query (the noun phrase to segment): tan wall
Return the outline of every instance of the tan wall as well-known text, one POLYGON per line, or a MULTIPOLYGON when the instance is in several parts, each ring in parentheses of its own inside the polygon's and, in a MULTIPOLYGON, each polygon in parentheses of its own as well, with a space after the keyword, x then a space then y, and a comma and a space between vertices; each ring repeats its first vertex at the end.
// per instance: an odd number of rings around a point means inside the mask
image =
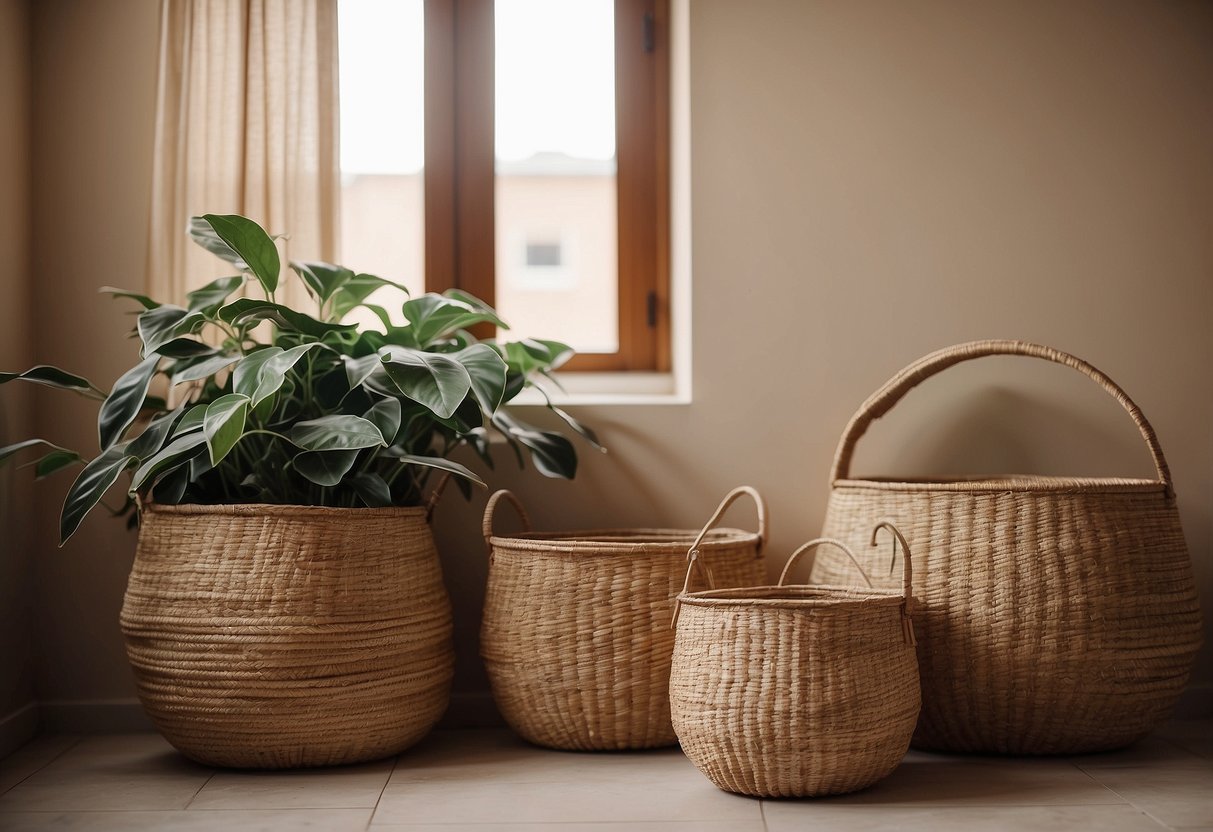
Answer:
MULTIPOLYGON (((1213 608, 1213 383, 1213 331, 1207 319, 1213 296, 1213 7, 1196 3, 1090 2, 1009 4, 694 0, 691 4, 694 405, 582 409, 613 449, 607 458, 587 453, 576 484, 516 475, 504 457, 496 482, 518 488, 541 526, 698 524, 730 485, 750 481, 772 497, 775 559, 819 529, 826 496, 826 473, 837 436, 858 402, 901 365, 935 347, 977 337, 1026 337, 1087 356, 1126 387, 1152 419, 1170 457, 1207 610, 1213 608)), ((156 17, 154 0, 53 1, 37 4, 36 233, 40 359, 68 363, 108 383, 131 356, 117 315, 91 293, 99 283, 134 283, 141 271, 146 219, 156 17)), ((1148 473, 1148 460, 1125 416, 1105 396, 1061 369, 989 360, 941 378, 874 429, 856 462, 866 472, 1026 470, 1050 473, 1148 473)), ((67 550, 53 550, 51 490, 41 491, 42 689, 48 698, 85 699, 131 695, 115 621, 133 541, 103 517, 92 518, 67 550)), ((477 530, 482 494, 469 507, 454 497, 439 509, 438 532, 457 612, 460 690, 484 687, 474 645, 486 562, 477 530)), ((92 423, 78 404, 57 398, 39 409, 39 420, 63 440, 91 440, 92 423)), ((1197 676, 1209 683, 1213 667, 1206 649, 1197 676)))
MULTIPOLYGON (((29 237, 29 127, 28 12, 25 0, 0 0, 0 219, 0 323, 0 371, 27 367, 32 360, 29 237)), ((25 472, 16 472, 11 465, 0 473, 0 615, 0 721, 32 700, 34 688, 32 605, 30 594, 33 560, 27 519, 31 508, 31 494, 22 479, 25 472)), ((0 396, 0 447, 28 437, 33 426, 31 392, 10 384, 0 396)))

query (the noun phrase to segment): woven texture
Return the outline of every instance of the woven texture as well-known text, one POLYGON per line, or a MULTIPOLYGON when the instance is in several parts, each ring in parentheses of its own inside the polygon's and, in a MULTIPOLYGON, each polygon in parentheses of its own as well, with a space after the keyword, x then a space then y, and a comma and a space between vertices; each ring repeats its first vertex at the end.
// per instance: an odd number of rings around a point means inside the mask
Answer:
MULTIPOLYGON (((876 519, 889 518, 903 531, 916 556, 915 595, 922 604, 917 615, 923 696, 922 716, 914 740, 916 746, 936 750, 1022 754, 1064 754, 1114 749, 1138 740, 1166 717, 1185 685, 1201 638, 1196 590, 1165 461, 1152 428, 1126 394, 1093 366, 1050 348, 1016 342, 978 342, 935 353, 906 368, 865 403, 846 430, 836 457, 832 491, 823 532, 856 546, 876 519), (921 381, 962 360, 1002 354, 1031 356, 1075 368, 1095 381, 1116 398, 1135 421, 1156 463, 1157 480, 1020 476, 933 482, 850 479, 849 464, 856 442, 870 423, 921 381)), ((814 582, 854 583, 855 567, 824 550, 814 566, 814 582)), ((861 554, 860 561, 876 575, 875 562, 861 554)))
MULTIPOLYGON (((687 549, 695 538, 694 531, 636 529, 488 537, 490 565, 480 645, 498 708, 511 728, 528 741, 553 748, 576 750, 617 750, 666 746, 677 742, 671 724, 669 697, 670 664, 674 635, 670 627, 673 598, 682 587, 687 549)), ((721 530, 709 535, 701 546, 718 584, 729 586, 760 583, 765 577, 760 534, 721 530)), ((486 530, 491 523, 492 503, 486 514, 486 530)))
POLYGON ((204 764, 233 767, 278 768, 344 764, 386 757, 409 747, 428 732, 447 707, 453 668, 450 608, 424 508, 350 509, 256 505, 180 506, 145 508, 121 621, 142 704, 160 732, 184 754, 204 764))
POLYGON ((903 624, 903 595, 879 590, 792 586, 708 591, 681 595, 670 688, 674 726, 686 756, 720 789, 759 797, 806 797, 845 793, 865 788, 891 773, 907 751, 919 711, 920 693, 914 648, 903 624))

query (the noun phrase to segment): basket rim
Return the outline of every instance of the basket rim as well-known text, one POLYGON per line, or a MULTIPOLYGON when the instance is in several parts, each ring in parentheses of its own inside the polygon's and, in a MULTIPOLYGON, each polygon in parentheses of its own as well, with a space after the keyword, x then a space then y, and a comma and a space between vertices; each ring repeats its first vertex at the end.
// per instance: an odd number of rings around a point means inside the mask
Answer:
MULTIPOLYGON (((535 552, 578 554, 612 554, 674 553, 685 555, 699 534, 697 530, 660 528, 618 528, 516 533, 512 535, 492 535, 487 542, 495 549, 499 548, 535 552)), ((730 528, 712 530, 700 545, 701 549, 713 550, 744 545, 759 545, 762 537, 757 533, 730 528)))
POLYGON ((1167 485, 1159 479, 1108 477, 1072 477, 1041 475, 1002 474, 913 478, 878 477, 836 479, 831 483, 834 489, 857 489, 887 491, 977 492, 1056 493, 1167 493, 1167 485))
POLYGON ((289 504, 244 503, 224 504, 180 504, 172 505, 144 502, 141 507, 142 512, 171 515, 203 515, 248 517, 269 515, 277 516, 330 517, 406 517, 415 516, 425 519, 427 509, 423 506, 411 506, 371 508, 367 507, 338 507, 289 504))
POLYGON ((900 609, 907 600, 901 591, 862 587, 815 584, 811 585, 769 585, 713 589, 694 592, 682 592, 677 597, 679 604, 715 608, 732 608, 761 607, 787 609, 820 609, 844 607, 881 606, 900 609))

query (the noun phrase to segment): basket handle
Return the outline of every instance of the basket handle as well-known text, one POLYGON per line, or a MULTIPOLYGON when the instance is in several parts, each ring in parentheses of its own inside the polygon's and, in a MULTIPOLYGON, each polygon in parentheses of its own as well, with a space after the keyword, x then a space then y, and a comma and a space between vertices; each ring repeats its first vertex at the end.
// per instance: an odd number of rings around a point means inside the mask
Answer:
POLYGON ((914 609, 914 602, 912 592, 912 568, 910 548, 906 540, 898 528, 890 521, 882 520, 873 528, 870 546, 878 546, 877 540, 878 534, 882 529, 888 530, 892 536, 892 559, 890 565, 890 573, 896 565, 897 546, 900 543, 903 554, 903 587, 902 622, 903 636, 906 642, 911 645, 916 645, 916 640, 913 628, 912 616, 914 609))
POLYGON ((482 532, 486 546, 491 553, 490 539, 493 535, 493 522, 497 505, 503 498, 511 503, 522 521, 525 532, 531 532, 531 523, 527 513, 517 496, 508 490, 502 489, 491 495, 486 505, 482 523, 482 532))
POLYGON ((689 592, 691 579, 694 569, 698 566, 703 573, 709 589, 714 589, 714 581, 708 564, 700 559, 701 553, 699 548, 708 534, 718 523, 726 512, 737 499, 748 494, 754 499, 757 508, 759 541, 757 551, 760 557, 767 544, 769 536, 767 505, 756 488, 744 485, 733 489, 723 499, 691 545, 686 556, 688 563, 682 591, 679 597, 675 597, 674 611, 671 623, 672 628, 676 626, 681 608, 680 596, 685 593, 689 592))
POLYGON ((753 498, 757 507, 758 523, 757 533, 759 537, 758 554, 760 555, 766 547, 769 538, 768 517, 768 510, 764 500, 756 489, 746 484, 733 489, 723 499, 713 514, 696 537, 688 551, 687 558, 691 559, 692 553, 698 553, 699 548, 710 531, 715 528, 731 505, 738 499, 747 494, 753 498))
POLYGON ((925 380, 956 364, 986 356, 1009 355, 1035 358, 1070 367, 1087 376, 1118 401, 1135 423, 1150 452, 1156 471, 1168 497, 1174 496, 1171 474, 1155 432, 1140 409, 1118 385, 1094 366, 1070 354, 1043 345, 1013 340, 990 340, 965 343, 937 351, 917 360, 901 370, 865 401, 849 422, 837 447, 831 474, 831 483, 848 478, 855 445, 864 434, 872 422, 889 412, 908 392, 925 380))
POLYGON ((869 576, 852 551, 846 544, 836 538, 817 538, 802 545, 791 554, 779 578, 777 586, 785 586, 785 582, 794 566, 801 556, 807 552, 821 545, 831 545, 843 551, 857 569, 869 588, 875 588, 869 576))

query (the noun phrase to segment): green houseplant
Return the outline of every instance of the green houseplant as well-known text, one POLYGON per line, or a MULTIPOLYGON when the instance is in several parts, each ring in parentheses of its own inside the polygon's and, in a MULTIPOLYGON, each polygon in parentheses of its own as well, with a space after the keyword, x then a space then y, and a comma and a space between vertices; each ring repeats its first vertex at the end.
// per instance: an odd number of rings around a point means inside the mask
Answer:
MULTIPOLYGON (((445 709, 452 669, 450 612, 429 527, 430 476, 445 473, 467 488, 481 478, 448 455, 466 445, 491 468, 490 434, 496 434, 546 476, 573 478, 577 453, 565 435, 525 425, 501 406, 564 362, 573 351, 556 341, 480 341, 469 331, 478 324, 507 328, 489 306, 465 293, 425 294, 402 303, 403 324, 367 298, 390 281, 323 262, 290 262, 290 271, 305 286, 315 308, 306 312, 277 302, 282 267, 274 239, 253 221, 236 215, 205 215, 191 221, 190 236, 237 271, 188 294, 185 306, 165 304, 131 291, 102 290, 137 303, 138 362, 105 393, 85 379, 50 365, 0 375, 0 384, 18 380, 66 389, 99 400, 99 454, 90 460, 41 438, 0 448, 0 463, 36 447, 46 451, 32 463, 39 478, 83 464, 64 501, 59 538, 64 542, 123 475, 130 474, 126 503, 117 511, 140 525, 139 542, 121 619, 143 706, 166 737, 189 756, 216 765, 275 767, 345 763, 396 753, 424 735, 445 709), (362 330, 344 320, 359 307, 372 312, 382 327, 362 330)), ((593 433, 548 401, 553 411, 597 448, 593 433)))

